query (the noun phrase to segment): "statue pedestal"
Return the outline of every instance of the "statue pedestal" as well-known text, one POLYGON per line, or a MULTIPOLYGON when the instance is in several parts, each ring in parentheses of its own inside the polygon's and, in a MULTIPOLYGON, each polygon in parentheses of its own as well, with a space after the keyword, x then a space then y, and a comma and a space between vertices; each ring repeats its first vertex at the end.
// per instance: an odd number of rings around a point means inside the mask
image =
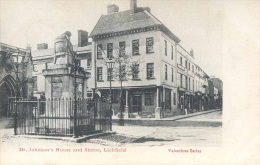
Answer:
POLYGON ((74 72, 72 69, 73 65, 63 64, 56 64, 58 65, 53 65, 50 69, 46 69, 42 72, 45 77, 45 97, 48 98, 74 98, 74 92, 76 87, 77 98, 86 98, 87 96, 87 79, 89 78, 89 74, 82 69, 84 68, 78 67, 79 68, 76 72, 76 85, 75 87, 74 78, 74 72))
MULTIPOLYGON (((76 92, 78 112, 77 114, 87 114, 87 107, 81 107, 78 105, 85 105, 87 100, 82 98, 87 98, 87 79, 89 78, 89 74, 83 70, 80 66, 76 72, 76 86, 74 79, 74 72, 72 69, 73 66, 68 64, 55 64, 50 69, 46 69, 42 72, 45 77, 45 85, 46 107, 46 111, 42 116, 48 119, 46 120, 42 120, 38 123, 42 129, 43 126, 46 132, 51 134, 55 133, 56 134, 64 134, 64 132, 69 133, 73 130, 74 110, 74 93, 76 89, 76 92)), ((79 121, 78 126, 83 125, 79 121)))

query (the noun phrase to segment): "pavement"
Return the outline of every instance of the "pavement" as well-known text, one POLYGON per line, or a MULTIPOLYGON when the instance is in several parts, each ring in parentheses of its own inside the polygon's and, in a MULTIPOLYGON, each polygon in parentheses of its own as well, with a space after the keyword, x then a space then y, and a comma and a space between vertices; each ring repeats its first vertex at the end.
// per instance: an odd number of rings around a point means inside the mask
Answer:
MULTIPOLYGON (((170 117, 165 118, 161 119, 149 118, 134 118, 124 119, 125 126, 126 125, 131 125, 148 126, 152 127, 163 126, 182 127, 215 127, 222 126, 222 120, 214 117, 214 120, 209 118, 210 117, 204 117, 204 119, 202 119, 198 116, 204 116, 204 115, 209 116, 211 115, 207 115, 212 113, 215 114, 215 112, 221 112, 222 114, 222 111, 218 109, 214 109, 214 110, 203 111, 187 114, 189 115, 181 115, 170 117), (197 121, 196 118, 194 119, 197 115, 197 121), (187 120, 182 120, 184 119, 189 119, 187 120)), ((113 119, 113 123, 116 124, 120 123, 119 122, 119 119, 113 119)))
MULTIPOLYGON (((170 146, 174 145, 181 146, 220 146, 222 143, 222 127, 220 126, 205 127, 191 126, 192 125, 186 126, 177 127, 167 126, 158 126, 154 127, 146 126, 131 125, 119 126, 114 124, 112 128, 114 133, 106 134, 102 136, 94 137, 90 139, 83 140, 82 143, 77 143, 66 140, 43 139, 35 138, 29 138, 25 136, 13 136, 13 129, 0 129, 0 146, 3 148, 13 146, 50 146, 74 146, 72 147, 81 146, 123 146, 127 147, 138 146, 170 146)), ((215 112, 199 115, 188 118, 179 119, 179 121, 184 122, 192 122, 199 123, 203 121, 209 122, 221 122, 222 115, 222 111, 215 111, 215 112)))

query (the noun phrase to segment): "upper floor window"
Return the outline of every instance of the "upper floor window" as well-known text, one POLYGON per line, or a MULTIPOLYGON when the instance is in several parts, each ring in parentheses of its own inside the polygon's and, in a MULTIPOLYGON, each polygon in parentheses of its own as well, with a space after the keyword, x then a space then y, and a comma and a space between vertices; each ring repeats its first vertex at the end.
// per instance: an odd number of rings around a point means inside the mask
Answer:
POLYGON ((135 39, 137 40, 133 40, 132 43, 132 54, 135 55, 139 55, 139 39, 135 39))
POLYGON ((120 57, 125 56, 125 41, 121 41, 123 42, 119 42, 119 55, 120 57))
POLYGON ((46 63, 45 64, 45 69, 50 69, 50 65, 53 63, 48 62, 46 63))
POLYGON ((32 77, 33 81, 33 90, 35 91, 39 90, 37 88, 37 76, 34 76, 32 77))
POLYGON ((154 47, 153 49, 154 43, 154 38, 152 37, 148 38, 146 38, 146 52, 149 53, 153 53, 154 51, 154 47))
POLYGON ((97 67, 97 79, 98 81, 102 81, 102 67, 97 67))
POLYGON ((192 82, 193 90, 194 92, 194 80, 192 81, 193 83, 192 82))
POLYGON ((183 78, 181 73, 180 75, 180 82, 182 88, 183 86, 183 78))
POLYGON ((132 68, 133 76, 133 80, 139 79, 139 64, 135 64, 132 68))
POLYGON ((185 60, 185 68, 189 67, 187 65, 187 60, 185 60))
POLYGON ((98 44, 97 47, 97 59, 102 59, 103 58, 102 55, 102 44, 98 44))
POLYGON ((167 57, 167 42, 168 41, 164 40, 165 44, 165 54, 167 57))
POLYGON ((110 79, 113 80, 113 69, 111 68, 110 70, 108 67, 107 72, 107 80, 110 81, 110 79), (111 71, 111 72, 110 73, 110 71, 111 71))
POLYGON ((88 67, 88 60, 87 59, 83 59, 81 60, 80 61, 81 67, 83 67, 85 69, 89 68, 88 67))
POLYGON ((190 86, 190 77, 189 79, 188 85, 189 89, 188 87, 189 91, 191 89, 190 86))
POLYGON ((192 64, 192 71, 194 74, 194 66, 192 64))
POLYGON ((107 58, 110 58, 108 59, 113 58, 113 43, 108 43, 107 46, 107 58))
POLYGON ((180 64, 182 67, 182 57, 180 57, 180 64))
POLYGON ((171 44, 171 58, 173 61, 173 46, 171 44))
POLYGON ((167 64, 165 64, 165 80, 167 80, 167 64))
POLYGON ((185 76, 185 84, 186 86, 184 87, 188 88, 188 78, 189 77, 185 76))
POLYGON ((149 79, 150 78, 154 78, 154 63, 148 63, 147 66, 147 78, 149 79))
POLYGON ((190 62, 188 65, 190 71, 190 62))
POLYGON ((119 68, 119 79, 121 80, 125 80, 126 78, 126 66, 125 65, 121 65, 119 68))
POLYGON ((36 64, 33 64, 33 71, 37 72, 38 71, 37 66, 36 64))
POLYGON ((175 69, 171 68, 172 72, 172 82, 174 82, 174 70, 175 69))

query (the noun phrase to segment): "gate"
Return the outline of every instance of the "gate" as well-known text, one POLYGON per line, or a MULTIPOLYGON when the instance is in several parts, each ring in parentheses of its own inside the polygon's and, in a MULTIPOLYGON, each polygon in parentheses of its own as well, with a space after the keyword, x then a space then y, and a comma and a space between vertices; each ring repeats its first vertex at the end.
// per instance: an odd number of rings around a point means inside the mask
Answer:
POLYGON ((71 99, 65 98, 67 99, 61 98, 63 99, 31 100, 18 99, 14 101, 15 113, 15 133, 21 135, 27 134, 28 135, 37 135, 60 136, 73 136, 73 132, 76 131, 79 136, 93 133, 99 131, 106 131, 110 130, 111 124, 111 114, 109 110, 109 104, 106 102, 101 100, 85 99, 79 99, 75 101, 71 99), (76 103, 76 115, 74 115, 74 109, 76 103), (73 123, 76 122, 76 125, 73 123))

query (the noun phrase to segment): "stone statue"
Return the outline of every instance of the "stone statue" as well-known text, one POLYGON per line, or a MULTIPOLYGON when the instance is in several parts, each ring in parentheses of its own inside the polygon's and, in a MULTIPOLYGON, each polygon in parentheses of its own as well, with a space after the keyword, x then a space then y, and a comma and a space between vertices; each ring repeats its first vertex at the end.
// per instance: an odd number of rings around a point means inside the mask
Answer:
POLYGON ((71 34, 69 31, 67 31, 65 32, 56 38, 54 48, 54 59, 53 63, 56 64, 73 64, 74 53, 73 50, 73 46, 70 40, 71 34))

